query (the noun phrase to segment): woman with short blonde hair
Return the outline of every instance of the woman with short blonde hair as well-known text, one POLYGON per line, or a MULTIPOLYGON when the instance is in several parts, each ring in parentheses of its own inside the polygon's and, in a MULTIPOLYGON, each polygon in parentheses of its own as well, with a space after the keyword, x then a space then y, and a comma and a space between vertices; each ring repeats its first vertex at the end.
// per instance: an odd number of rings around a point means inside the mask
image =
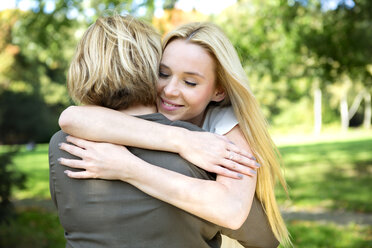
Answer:
POLYGON ((162 53, 162 49, 159 35, 154 29, 140 21, 130 16, 113 15, 108 17, 99 17, 96 22, 89 27, 78 44, 74 57, 71 62, 69 70, 67 83, 70 96, 77 102, 83 104, 104 106, 113 109, 127 108, 134 103, 149 105, 154 105, 156 101, 156 83, 158 79, 158 69, 160 60, 162 53), (136 95, 131 94, 129 94, 136 91, 136 95))

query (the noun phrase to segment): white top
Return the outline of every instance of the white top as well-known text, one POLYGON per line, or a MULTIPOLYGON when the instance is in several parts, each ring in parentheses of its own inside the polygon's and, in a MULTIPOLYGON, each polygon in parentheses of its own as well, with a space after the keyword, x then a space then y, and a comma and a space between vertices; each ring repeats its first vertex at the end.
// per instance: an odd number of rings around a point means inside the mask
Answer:
POLYGON ((232 106, 224 107, 214 106, 210 106, 207 111, 202 128, 207 131, 210 132, 218 134, 223 135, 227 133, 238 124, 238 121, 235 116, 232 106))

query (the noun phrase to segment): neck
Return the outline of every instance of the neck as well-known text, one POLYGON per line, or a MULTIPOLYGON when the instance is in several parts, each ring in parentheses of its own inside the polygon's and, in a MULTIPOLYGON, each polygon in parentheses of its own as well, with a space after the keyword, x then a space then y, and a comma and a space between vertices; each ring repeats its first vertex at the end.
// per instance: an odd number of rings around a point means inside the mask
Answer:
POLYGON ((119 110, 121 112, 130 115, 143 115, 155 113, 157 112, 157 111, 155 104, 154 106, 136 105, 125 109, 119 110))

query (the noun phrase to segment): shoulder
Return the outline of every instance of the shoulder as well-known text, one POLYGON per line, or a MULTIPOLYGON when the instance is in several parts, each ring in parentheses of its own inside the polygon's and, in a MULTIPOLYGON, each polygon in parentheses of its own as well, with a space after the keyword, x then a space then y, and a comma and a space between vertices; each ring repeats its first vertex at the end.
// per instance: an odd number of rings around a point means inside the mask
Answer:
POLYGON ((223 135, 227 133, 233 129, 238 123, 238 121, 234 113, 232 106, 223 107, 217 106, 209 106, 203 123, 203 129, 207 131, 223 135))
POLYGON ((61 130, 57 131, 59 132, 54 133, 54 134, 51 138, 49 143, 50 145, 62 140, 66 140, 65 139, 67 135, 66 133, 61 130))
POLYGON ((169 125, 180 127, 187 129, 191 131, 205 131, 205 130, 191 123, 190 123, 183 121, 174 121, 169 125))
POLYGON ((154 122, 165 125, 171 126, 180 127, 193 131, 204 131, 201 128, 193 124, 183 121, 172 121, 170 120, 162 114, 160 113, 155 113, 151 114, 138 116, 136 116, 142 119, 154 122))
POLYGON ((65 137, 69 135, 61 130, 57 132, 51 137, 49 144, 49 152, 48 150, 49 156, 49 163, 52 164, 56 164, 58 163, 57 159, 61 157, 70 158, 76 158, 76 157, 60 149, 59 148, 59 144, 62 142, 67 142, 65 137))
POLYGON ((57 148, 59 151, 58 144, 62 142, 66 142, 66 136, 68 135, 61 130, 57 132, 51 137, 49 144, 49 153, 50 153, 56 150, 57 148))

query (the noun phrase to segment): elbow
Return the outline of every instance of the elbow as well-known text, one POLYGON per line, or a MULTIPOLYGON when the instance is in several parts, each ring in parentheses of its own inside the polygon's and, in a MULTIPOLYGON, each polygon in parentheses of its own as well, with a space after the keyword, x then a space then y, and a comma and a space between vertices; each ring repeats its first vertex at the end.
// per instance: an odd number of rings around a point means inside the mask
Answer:
POLYGON ((231 207, 228 212, 223 213, 223 218, 219 221, 222 221, 220 225, 229 229, 236 230, 240 228, 243 225, 247 218, 250 210, 250 207, 245 206, 240 202, 231 205, 235 205, 235 207, 231 207))
POLYGON ((227 221, 226 221, 225 225, 226 223, 225 227, 230 229, 233 230, 237 230, 242 226, 245 221, 247 217, 246 215, 239 214, 235 214, 235 216, 231 216, 233 217, 227 221))
POLYGON ((232 230, 237 230, 243 225, 244 221, 243 219, 237 219, 237 220, 229 224, 227 227, 228 228, 232 230))
POLYGON ((72 126, 75 114, 77 109, 76 106, 70 106, 64 110, 61 114, 59 118, 58 123, 60 127, 64 132, 68 133, 71 126, 72 126))

